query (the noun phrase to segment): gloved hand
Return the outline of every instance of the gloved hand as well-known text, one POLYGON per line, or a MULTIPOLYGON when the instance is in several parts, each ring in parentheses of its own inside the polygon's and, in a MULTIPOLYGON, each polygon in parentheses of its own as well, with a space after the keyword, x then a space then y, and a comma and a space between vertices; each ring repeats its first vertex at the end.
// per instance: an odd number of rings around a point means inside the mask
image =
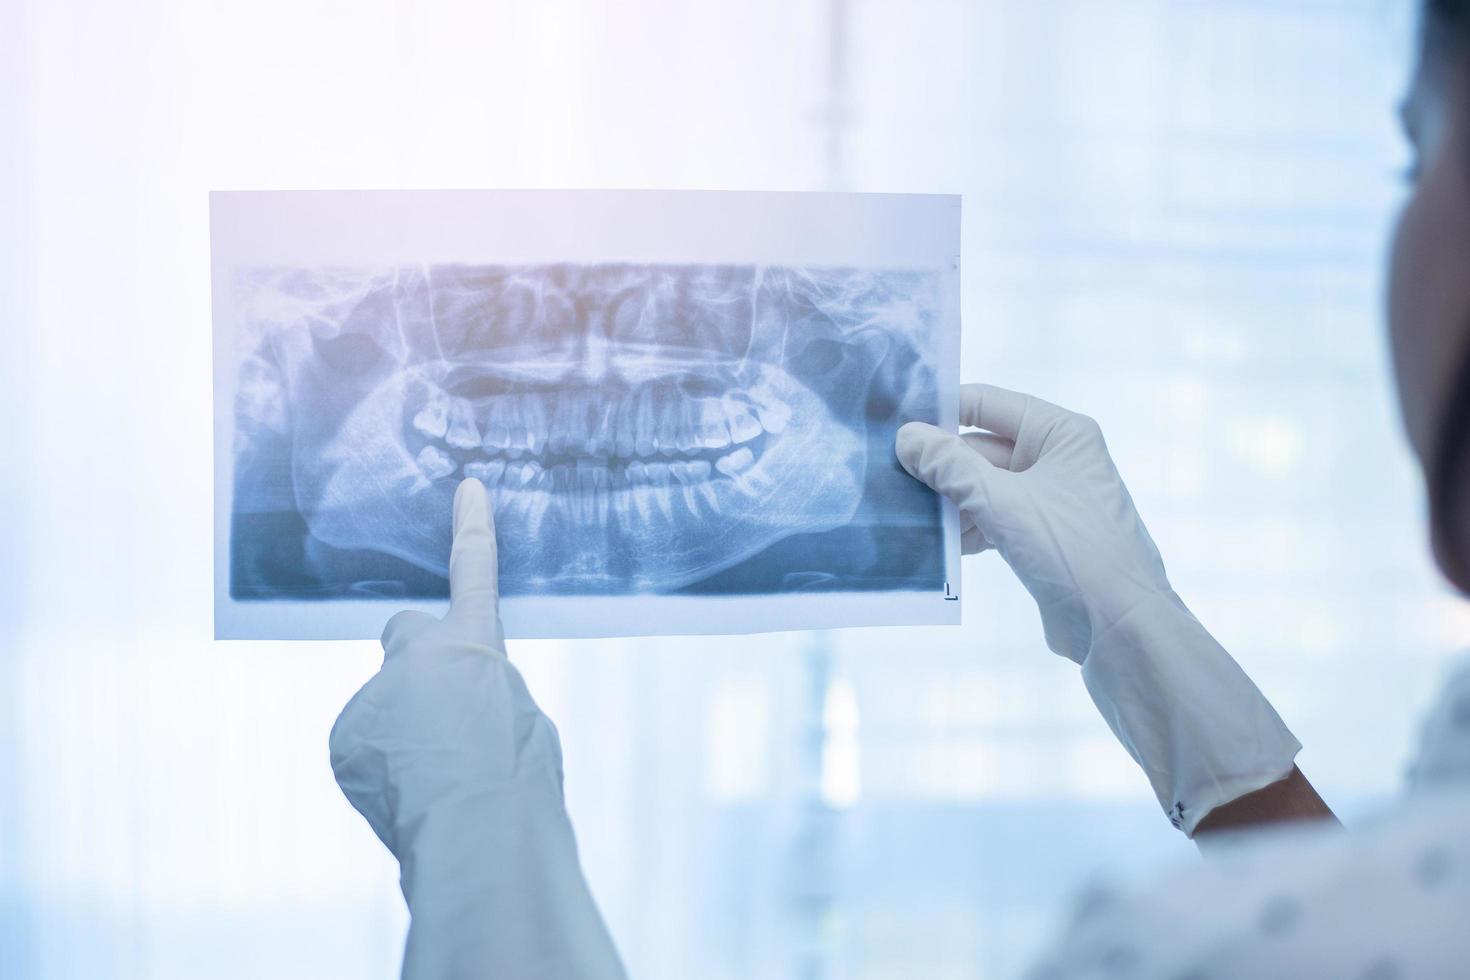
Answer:
POLYGON ((1091 697, 1121 742, 1144 770, 1172 823, 1190 835, 1210 810, 1289 775, 1300 746, 1268 702, 1231 657, 1198 622, 1170 587, 1161 557, 1137 513, 1095 422, 1034 397, 977 383, 961 388, 960 423, 987 431, 955 435, 923 423, 908 423, 897 432, 896 453, 908 473, 954 501, 961 514, 963 548, 968 554, 994 546, 1038 604, 1048 646, 1079 664, 1091 697))
POLYGON ((483 485, 471 478, 460 484, 454 499, 449 611, 442 620, 413 610, 393 616, 383 633, 384 665, 345 706, 329 737, 331 763, 341 790, 398 860, 411 923, 403 967, 403 977, 622 978, 625 973, 580 871, 575 841, 563 801, 561 752, 556 729, 534 703, 519 673, 506 657, 498 609, 497 558, 493 521, 483 485))

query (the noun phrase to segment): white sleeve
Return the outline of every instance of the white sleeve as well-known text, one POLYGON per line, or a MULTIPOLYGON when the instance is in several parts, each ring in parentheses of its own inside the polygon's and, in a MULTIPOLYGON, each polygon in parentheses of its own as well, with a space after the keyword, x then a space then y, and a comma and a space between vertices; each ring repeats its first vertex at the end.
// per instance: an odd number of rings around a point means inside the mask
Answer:
POLYGON ((1253 836, 1212 853, 1207 860, 1143 886, 1123 889, 1097 886, 1083 895, 1061 935, 1027 976, 1032 980, 1144 978, 1195 980, 1220 977, 1283 978, 1326 977, 1371 980, 1464 976, 1470 959, 1470 933, 1465 917, 1470 905, 1470 789, 1453 789, 1420 797, 1353 832, 1305 828, 1253 836))

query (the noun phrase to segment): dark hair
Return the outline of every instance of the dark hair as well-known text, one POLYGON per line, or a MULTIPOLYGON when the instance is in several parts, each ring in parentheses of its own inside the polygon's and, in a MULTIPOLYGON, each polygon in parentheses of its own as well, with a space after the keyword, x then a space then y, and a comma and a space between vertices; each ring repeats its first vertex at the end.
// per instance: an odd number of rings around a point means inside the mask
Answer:
POLYGON ((1447 52, 1460 53, 1470 48, 1470 0, 1425 0, 1424 33, 1426 48, 1442 53, 1447 52))
MULTIPOLYGON (((1470 355, 1462 355, 1451 384, 1435 451, 1430 459, 1427 483, 1436 555, 1450 580, 1464 592, 1470 592, 1470 557, 1462 553, 1470 542, 1462 540, 1463 502, 1462 485, 1470 452, 1470 355)), ((1424 58, 1455 60, 1470 54, 1470 0, 1426 0, 1423 27, 1424 58)))

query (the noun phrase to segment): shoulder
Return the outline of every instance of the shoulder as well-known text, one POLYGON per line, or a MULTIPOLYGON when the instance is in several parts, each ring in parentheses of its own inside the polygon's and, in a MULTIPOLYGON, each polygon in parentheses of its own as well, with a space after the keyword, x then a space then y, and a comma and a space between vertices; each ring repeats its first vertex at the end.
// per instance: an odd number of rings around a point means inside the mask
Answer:
POLYGON ((1194 864, 1139 887, 1117 889, 1098 885, 1082 896, 1050 951, 1029 978, 1124 977, 1203 980, 1212 977, 1342 977, 1362 980, 1460 975, 1470 957, 1470 931, 1465 928, 1465 910, 1470 907, 1470 789, 1422 795, 1353 831, 1298 829, 1244 838, 1194 864))

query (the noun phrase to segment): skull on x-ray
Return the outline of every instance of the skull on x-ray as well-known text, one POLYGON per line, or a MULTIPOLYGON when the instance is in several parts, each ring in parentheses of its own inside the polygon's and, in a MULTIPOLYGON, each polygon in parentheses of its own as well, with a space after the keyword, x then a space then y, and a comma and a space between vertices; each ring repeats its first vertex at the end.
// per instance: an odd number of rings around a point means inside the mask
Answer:
MULTIPOLYGON (((444 265, 378 269, 255 269, 237 280, 243 319, 236 423, 232 593, 239 597, 377 595, 441 591, 447 571, 450 501, 459 479, 477 476, 491 493, 500 544, 501 586, 505 594, 668 592, 692 587, 764 554, 779 542, 847 527, 938 529, 934 499, 892 464, 892 433, 901 420, 937 418, 937 393, 929 344, 939 318, 938 276, 925 271, 725 266, 654 266, 612 263, 509 266, 444 265)), ((820 584, 825 573, 814 565, 759 579, 783 589, 820 584)), ((938 542, 925 538, 919 565, 937 575, 938 542)), ((874 583, 903 581, 915 568, 872 569, 874 583)))

